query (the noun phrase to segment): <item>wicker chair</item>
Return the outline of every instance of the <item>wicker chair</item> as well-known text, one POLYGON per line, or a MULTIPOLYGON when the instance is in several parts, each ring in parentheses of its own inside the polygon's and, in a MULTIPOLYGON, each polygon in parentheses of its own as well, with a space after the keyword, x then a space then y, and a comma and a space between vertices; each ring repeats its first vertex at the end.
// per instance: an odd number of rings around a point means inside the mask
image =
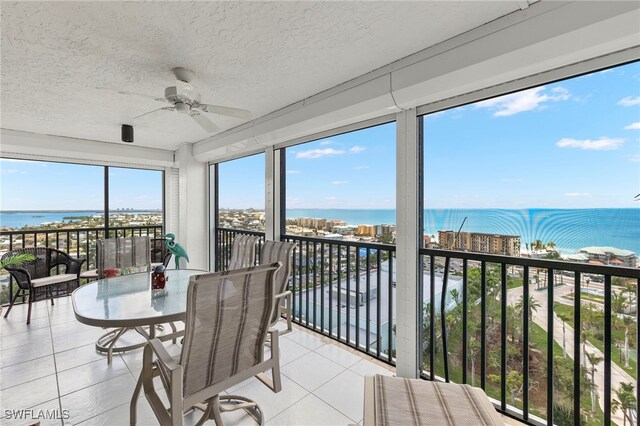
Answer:
POLYGON ((132 397, 130 408, 130 424, 136 425, 136 406, 141 387, 160 424, 165 425, 183 425, 183 413, 193 408, 202 409, 204 413, 198 424, 212 418, 218 426, 223 426, 221 412, 245 409, 262 424, 262 412, 255 402, 243 397, 223 394, 225 390, 255 375, 274 392, 281 391, 281 379, 279 365, 278 331, 269 330, 269 321, 273 307, 274 279, 280 263, 272 264, 201 275, 191 277, 187 293, 186 322, 184 344, 179 358, 172 358, 158 338, 149 341, 144 350, 142 371, 132 397), (153 379, 159 375, 169 400, 169 408, 164 406, 155 388, 153 379), (270 358, 265 361, 263 347, 268 333, 272 343, 270 358), (263 373, 272 370, 272 379, 263 373))
POLYGON ((286 314, 287 324, 287 333, 292 332, 292 318, 291 314, 292 298, 292 293, 287 287, 292 269, 292 254, 295 248, 295 244, 288 242, 265 241, 262 248, 260 258, 261 264, 267 264, 280 261, 284 265, 277 273, 275 279, 275 307, 271 319, 270 325, 273 326, 278 322, 283 312, 286 314))
MULTIPOLYGON (((97 274, 99 279, 105 278, 111 272, 117 275, 124 275, 134 273, 149 272, 151 267, 151 246, 149 236, 135 236, 134 237, 97 240, 97 274)), ((95 350, 107 354, 107 363, 111 363, 114 352, 122 352, 143 347, 145 342, 123 347, 115 347, 116 343, 121 336, 132 328, 117 328, 109 331, 98 339, 95 350)), ((174 325, 170 324, 174 330, 174 325)))
POLYGON ((232 246, 230 260, 226 270, 240 269, 256 265, 255 259, 256 255, 256 245, 259 240, 258 236, 240 234, 235 237, 232 246))
POLYGON ((36 260, 24 262, 17 266, 9 266, 5 268, 16 282, 19 288, 11 301, 9 307, 4 316, 7 317, 18 297, 28 292, 29 297, 28 304, 27 324, 30 324, 31 311, 33 302, 46 299, 51 299, 51 304, 54 305, 54 298, 68 295, 79 286, 81 267, 86 259, 76 259, 59 250, 41 247, 42 248, 28 248, 18 249, 5 253, 0 260, 4 260, 20 254, 32 254, 36 260), (51 275, 51 269, 58 266, 65 266, 62 274, 51 275))

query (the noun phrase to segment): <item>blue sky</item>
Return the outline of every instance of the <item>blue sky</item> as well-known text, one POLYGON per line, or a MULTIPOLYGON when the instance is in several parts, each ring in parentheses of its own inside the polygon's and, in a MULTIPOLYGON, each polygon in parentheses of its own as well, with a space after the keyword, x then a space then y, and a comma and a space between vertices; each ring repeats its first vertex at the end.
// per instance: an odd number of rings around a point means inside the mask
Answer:
MULTIPOLYGON (((567 208, 640 207, 634 196, 640 192, 640 63, 634 63, 425 116, 425 208, 567 208)), ((287 149, 287 208, 395 208, 395 125, 391 123, 292 147, 287 149)), ((264 207, 264 155, 221 164, 221 206, 235 208, 264 207)))
MULTIPOLYGON (((35 161, 0 159, 0 210, 99 210, 104 208, 103 184, 104 180, 104 167, 35 161)), ((112 210, 119 208, 150 209, 162 209, 162 172, 158 171, 120 168, 111 167, 110 172, 110 206, 112 210)))
MULTIPOLYGON (((634 196, 640 192, 640 63, 635 63, 425 116, 425 208, 516 208, 552 207, 561 208, 640 207, 634 196)), ((395 208, 395 123, 391 123, 287 148, 287 208, 395 208)), ((102 209, 103 167, 55 163, 19 161, 0 159, 0 210, 52 209, 102 209)), ((220 205, 224 208, 264 208, 264 153, 220 164, 220 205)), ((111 168, 111 208, 161 208, 162 172, 111 168)))

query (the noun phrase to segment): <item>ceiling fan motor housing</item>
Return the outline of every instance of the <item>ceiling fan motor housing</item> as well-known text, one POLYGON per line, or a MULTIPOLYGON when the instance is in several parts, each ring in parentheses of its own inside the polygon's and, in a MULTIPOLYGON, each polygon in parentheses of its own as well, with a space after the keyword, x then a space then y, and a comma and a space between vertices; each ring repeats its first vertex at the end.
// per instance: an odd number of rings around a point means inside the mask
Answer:
POLYGON ((169 102, 174 103, 182 103, 190 105, 195 106, 200 103, 200 95, 194 91, 193 87, 188 83, 180 81, 176 81, 176 85, 165 88, 165 97, 169 102))

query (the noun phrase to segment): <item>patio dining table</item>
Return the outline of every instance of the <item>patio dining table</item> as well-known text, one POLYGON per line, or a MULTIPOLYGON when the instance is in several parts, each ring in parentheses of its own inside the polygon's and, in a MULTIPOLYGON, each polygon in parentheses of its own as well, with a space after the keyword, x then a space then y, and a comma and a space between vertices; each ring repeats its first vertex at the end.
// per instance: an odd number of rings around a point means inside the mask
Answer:
POLYGON ((147 272, 102 279, 89 283, 75 290, 72 295, 72 300, 75 316, 78 321, 87 325, 112 329, 98 339, 96 343, 96 350, 107 354, 109 364, 113 353, 131 350, 144 346, 148 340, 158 337, 162 340, 176 339, 183 331, 177 331, 171 322, 184 320, 185 316, 188 283, 191 276, 207 273, 207 271, 187 269, 181 270, 166 270, 167 280, 164 290, 152 289, 151 282, 151 272, 147 272), (131 328, 144 337, 145 341, 127 346, 114 346, 120 336, 131 328), (172 326, 172 332, 156 336, 156 327, 168 323, 172 326))

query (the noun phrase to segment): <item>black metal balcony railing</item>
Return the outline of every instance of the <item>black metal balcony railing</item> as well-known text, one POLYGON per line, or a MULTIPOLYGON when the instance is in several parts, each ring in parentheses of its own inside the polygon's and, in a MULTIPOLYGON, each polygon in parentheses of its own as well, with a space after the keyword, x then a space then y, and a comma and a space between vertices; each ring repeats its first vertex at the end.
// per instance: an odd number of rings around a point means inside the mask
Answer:
MULTIPOLYGON (((281 239, 297 243, 293 256, 293 268, 289 288, 293 291, 292 308, 294 322, 355 348, 388 363, 394 364, 394 307, 395 289, 394 271, 395 247, 388 245, 341 241, 286 235, 281 239)), ((216 228, 216 270, 224 270, 228 264, 231 248, 235 236, 242 234, 261 236, 259 245, 264 241, 264 233, 236 229, 216 228)))
MULTIPOLYGON (((83 266, 85 270, 96 269, 96 241, 101 239, 147 235, 153 238, 160 238, 163 233, 163 225, 147 225, 145 226, 133 226, 109 227, 108 231, 103 228, 43 229, 33 230, 5 231, 0 232, 1 243, 0 250, 5 251, 10 251, 14 249, 29 247, 51 247, 65 252, 77 258, 83 258, 87 260, 83 266)), ((4 304, 11 300, 15 291, 14 286, 7 277, 7 285, 0 295, 0 303, 4 304)))
POLYGON ((294 314, 294 322, 337 340, 389 364, 395 365, 394 338, 394 306, 395 292, 394 265, 395 247, 390 245, 285 235, 282 240, 294 242, 298 246, 294 255, 294 265, 291 282, 293 294, 292 310, 294 314))
MULTIPOLYGON (((614 386, 612 379, 612 347, 613 321, 623 316, 633 320, 630 337, 638 347, 638 309, 633 310, 633 316, 613 312, 612 297, 620 292, 620 284, 633 289, 637 301, 640 269, 431 249, 420 249, 419 256, 421 269, 418 300, 423 314, 418 329, 423 360, 422 378, 478 385, 493 399, 500 412, 529 424, 611 424, 614 386), (569 341, 573 348, 566 351, 558 343, 557 323, 578 330, 569 341), (602 295, 599 311, 582 299, 594 299, 581 293, 596 286, 602 295), (562 305, 555 297, 571 288, 564 283, 574 286, 570 296, 562 305), (598 332, 589 331, 586 326, 594 318, 600 318, 598 332), (602 360, 589 363, 596 350, 601 350, 602 360), (596 372, 602 379, 600 386, 593 386, 596 372), (595 414, 585 408, 592 399, 595 414), (544 311, 539 301, 552 308, 544 311), (529 284, 536 278, 537 289, 529 284), (586 352, 587 344, 594 348, 586 352)), ((395 246, 286 235, 281 239, 296 243, 290 288, 293 292, 292 312, 294 322, 348 345, 390 364, 395 364, 395 272, 395 246)), ((233 240, 237 234, 259 235, 263 241, 264 233, 218 228, 216 265, 227 265, 233 240)), ((626 407, 629 418, 637 422, 637 367, 627 376, 635 387, 632 397, 634 408, 626 407)))
MULTIPOLYGON (((612 383, 612 320, 623 317, 635 322, 633 337, 638 345, 638 306, 632 316, 612 311, 612 296, 618 297, 623 287, 612 288, 612 280, 636 293, 640 280, 640 270, 636 269, 539 259, 534 259, 432 249, 420 249, 420 260, 425 272, 419 299, 423 316, 420 333, 424 352, 423 377, 432 380, 442 380, 475 385, 475 366, 479 366, 479 384, 494 399, 499 411, 530 424, 586 424, 611 424, 612 390, 617 390, 616 383, 612 383), (554 324, 561 324, 564 335, 565 323, 576 331, 571 342, 573 350, 566 353, 572 361, 564 357, 554 335, 554 324), (602 302, 595 309, 589 304, 581 302, 581 295, 591 279, 601 281, 602 302), (570 287, 561 287, 565 280, 573 285, 572 306, 563 308, 573 319, 560 318, 560 304, 554 292, 566 292, 570 287), (585 351, 586 339, 595 341, 601 337, 603 359, 588 363, 585 351), (598 405, 597 391, 603 392, 602 412, 592 413, 584 407, 587 398, 596 398, 593 407, 598 405), (541 269, 545 282, 542 289, 530 289, 530 278, 538 277, 541 269), (596 371, 604 380, 599 390, 592 378, 596 371), (561 402, 569 406, 570 416, 558 408, 561 402), (541 315, 531 315, 545 304, 548 309, 541 315), (601 318, 597 331, 592 330, 594 318, 601 318), (509 295, 522 296, 515 305, 509 295), (546 331, 535 323, 546 324, 546 331)), ((630 374, 635 390, 627 401, 635 399, 634 406, 626 408, 629 418, 637 422, 638 405, 637 368, 630 374)))

